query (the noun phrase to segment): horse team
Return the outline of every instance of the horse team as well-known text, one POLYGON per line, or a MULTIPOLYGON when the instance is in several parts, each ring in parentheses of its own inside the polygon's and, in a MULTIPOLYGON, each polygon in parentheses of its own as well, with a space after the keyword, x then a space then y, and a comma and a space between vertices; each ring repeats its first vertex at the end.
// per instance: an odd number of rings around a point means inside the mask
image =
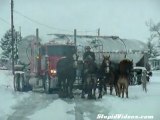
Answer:
POLYGON ((110 94, 112 94, 113 90, 114 87, 115 89, 116 95, 124 97, 124 93, 126 93, 126 97, 128 98, 128 85, 130 77, 133 67, 133 61, 128 60, 130 59, 125 59, 123 60, 119 63, 114 63, 110 61, 110 56, 103 56, 103 60, 101 65, 99 66, 93 61, 92 60, 88 60, 84 62, 80 62, 82 63, 77 68, 77 61, 73 60, 71 56, 67 56, 59 61, 57 65, 57 73, 59 84, 60 91, 59 96, 63 98, 69 97, 67 98, 74 98, 73 94, 72 89, 73 91, 73 85, 76 78, 76 71, 79 70, 81 75, 80 76, 82 80, 82 89, 81 98, 85 98, 85 94, 87 94, 87 98, 90 99, 96 99, 96 90, 98 87, 99 93, 98 98, 102 98, 103 94, 108 92, 107 91, 107 87, 110 87, 110 94))

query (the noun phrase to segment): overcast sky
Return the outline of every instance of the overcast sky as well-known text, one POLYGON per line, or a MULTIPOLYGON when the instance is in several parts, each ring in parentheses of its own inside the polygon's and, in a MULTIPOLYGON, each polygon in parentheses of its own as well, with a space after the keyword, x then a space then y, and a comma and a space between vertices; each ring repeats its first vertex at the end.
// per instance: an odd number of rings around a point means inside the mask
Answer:
MULTIPOLYGON (((120 38, 133 39, 137 39, 146 42, 150 34, 147 27, 146 28, 145 22, 151 19, 156 23, 160 21, 160 0, 14 0, 14 10, 19 13, 14 13, 14 24, 17 31, 21 25, 22 35, 24 36, 34 34, 36 28, 39 28, 40 34, 41 39, 48 39, 47 33, 71 33, 75 27, 79 31, 91 31, 89 32, 79 32, 76 34, 86 34, 97 35, 97 29, 100 28, 101 30, 101 35, 114 35, 122 37, 120 38), (27 18, 34 20, 39 23, 32 22, 27 18), (44 25, 40 25, 40 23, 44 25)), ((10 0, 0 0, 0 39, 6 31, 6 30, 10 28, 10 0)))

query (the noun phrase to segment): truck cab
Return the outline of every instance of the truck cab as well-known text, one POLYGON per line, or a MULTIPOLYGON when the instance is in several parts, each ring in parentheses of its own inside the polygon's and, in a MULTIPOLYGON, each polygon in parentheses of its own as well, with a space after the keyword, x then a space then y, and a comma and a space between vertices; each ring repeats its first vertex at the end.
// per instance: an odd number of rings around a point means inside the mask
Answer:
POLYGON ((41 76, 43 80, 43 85, 46 92, 49 93, 52 89, 57 88, 58 80, 57 75, 57 71, 56 69, 58 61, 64 57, 69 54, 72 55, 74 55, 76 53, 76 49, 75 45, 71 44, 63 44, 50 43, 42 45, 39 49, 39 54, 38 59, 37 74, 40 74, 37 76, 41 76))

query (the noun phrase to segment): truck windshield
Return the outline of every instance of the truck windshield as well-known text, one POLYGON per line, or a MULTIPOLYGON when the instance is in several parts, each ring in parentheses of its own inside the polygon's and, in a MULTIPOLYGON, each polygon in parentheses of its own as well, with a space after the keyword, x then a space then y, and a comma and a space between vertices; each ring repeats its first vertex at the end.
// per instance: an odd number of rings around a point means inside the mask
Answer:
POLYGON ((54 46, 47 46, 47 48, 43 47, 40 49, 40 53, 43 55, 47 54, 46 53, 46 51, 48 55, 51 56, 62 56, 70 54, 74 54, 76 50, 75 47, 75 46, 60 45, 56 45, 54 46))

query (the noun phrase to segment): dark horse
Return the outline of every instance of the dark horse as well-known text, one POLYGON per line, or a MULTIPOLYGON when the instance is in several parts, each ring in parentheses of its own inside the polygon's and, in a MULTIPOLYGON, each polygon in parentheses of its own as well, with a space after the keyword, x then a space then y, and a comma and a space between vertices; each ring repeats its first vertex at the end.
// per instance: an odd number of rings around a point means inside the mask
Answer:
POLYGON ((119 73, 120 71, 118 82, 117 82, 119 93, 119 98, 121 95, 122 92, 122 99, 124 96, 124 90, 126 92, 126 96, 128 99, 128 88, 129 78, 133 68, 133 61, 130 61, 129 59, 126 59, 122 60, 119 64, 119 73))
POLYGON ((73 95, 73 91, 72 93, 73 86, 76 76, 76 70, 74 62, 75 64, 75 62, 72 56, 69 56, 65 57, 59 60, 59 62, 57 64, 57 71, 58 81, 60 89, 60 91, 59 96, 62 97, 67 97, 71 98, 75 97, 73 95))
POLYGON ((103 88, 106 94, 107 92, 107 85, 109 85, 110 89, 110 94, 112 94, 113 88, 113 86, 115 86, 115 90, 117 94, 116 79, 115 81, 116 77, 114 73, 115 73, 115 68, 114 68, 112 64, 111 66, 110 56, 103 56, 103 60, 98 73, 99 83, 99 98, 102 98, 102 92, 103 88))
POLYGON ((80 97, 85 98, 85 94, 87 91, 88 97, 88 99, 93 99, 97 98, 95 96, 95 92, 97 85, 97 69, 98 71, 97 64, 91 59, 86 59, 84 62, 83 68, 82 83, 82 87, 83 85, 82 90, 82 96, 80 97))

